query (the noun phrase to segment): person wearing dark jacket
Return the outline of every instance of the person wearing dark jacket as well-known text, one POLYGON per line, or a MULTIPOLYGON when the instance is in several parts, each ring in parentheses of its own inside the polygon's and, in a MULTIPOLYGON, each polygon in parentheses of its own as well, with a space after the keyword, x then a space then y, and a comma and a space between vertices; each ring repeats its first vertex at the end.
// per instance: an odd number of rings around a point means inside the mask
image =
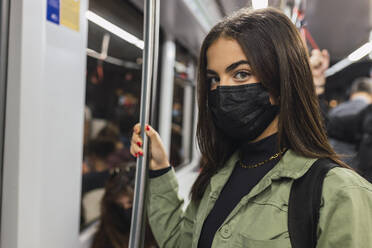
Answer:
POLYGON ((328 122, 327 113, 328 115, 329 107, 327 100, 326 102, 325 91, 326 78, 325 71, 329 68, 330 60, 330 55, 326 49, 321 50, 317 49, 313 49, 310 56, 309 61, 315 88, 316 95, 318 96, 320 109, 323 120, 326 126, 328 122))
POLYGON ((358 170, 358 160, 356 156, 358 151, 359 144, 363 136, 363 126, 362 128, 363 116, 361 113, 368 105, 372 103, 372 81, 368 78, 358 78, 353 82, 350 93, 350 99, 331 110, 328 114, 328 118, 327 129, 330 142, 334 149, 338 154, 343 155, 343 161, 358 170))
POLYGON ((361 175, 365 178, 372 184, 372 104, 369 104, 361 113, 359 118, 360 127, 362 131, 361 140, 359 144, 359 148, 358 153, 356 159, 358 167, 357 168, 361 175))

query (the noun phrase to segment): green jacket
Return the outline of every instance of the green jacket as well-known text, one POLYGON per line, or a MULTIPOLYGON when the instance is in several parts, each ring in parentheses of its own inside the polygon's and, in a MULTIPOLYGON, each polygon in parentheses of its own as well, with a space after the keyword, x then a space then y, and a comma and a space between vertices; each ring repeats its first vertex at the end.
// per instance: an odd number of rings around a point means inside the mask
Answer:
MULTIPOLYGON (((304 175, 316 159, 302 157, 289 150, 272 170, 253 188, 249 194, 243 197, 215 234, 212 246, 213 248, 236 247, 273 248, 291 248, 288 231, 288 202, 291 186, 294 180, 304 175)), ((339 167, 333 169, 326 175, 324 182, 318 228, 318 248, 372 248, 372 185, 351 170, 339 167)), ((212 177, 204 195, 199 204, 191 202, 184 213, 182 209, 183 201, 177 196, 178 184, 173 169, 160 177, 150 179, 148 212, 149 220, 154 235, 160 247, 179 248, 196 248, 204 221, 211 210, 233 169, 238 158, 236 152, 218 173, 212 177)))

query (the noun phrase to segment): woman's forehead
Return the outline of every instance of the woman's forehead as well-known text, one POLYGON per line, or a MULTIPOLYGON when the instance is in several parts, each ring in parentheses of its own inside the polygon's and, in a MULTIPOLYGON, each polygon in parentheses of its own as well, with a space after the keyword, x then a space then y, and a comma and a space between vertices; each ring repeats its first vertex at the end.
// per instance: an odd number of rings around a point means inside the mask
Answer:
POLYGON ((230 65, 238 61, 247 60, 246 56, 244 52, 239 44, 236 40, 229 38, 222 37, 213 42, 207 51, 207 69, 218 71, 223 70, 230 65))

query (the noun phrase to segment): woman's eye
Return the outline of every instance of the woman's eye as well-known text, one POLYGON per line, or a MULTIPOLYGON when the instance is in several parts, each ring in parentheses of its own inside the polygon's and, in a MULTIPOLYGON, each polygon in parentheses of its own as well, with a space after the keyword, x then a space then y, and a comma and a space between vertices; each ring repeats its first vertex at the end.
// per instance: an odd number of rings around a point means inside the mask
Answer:
POLYGON ((246 80, 251 74, 251 73, 243 71, 240 71, 236 73, 234 77, 238 80, 246 80))

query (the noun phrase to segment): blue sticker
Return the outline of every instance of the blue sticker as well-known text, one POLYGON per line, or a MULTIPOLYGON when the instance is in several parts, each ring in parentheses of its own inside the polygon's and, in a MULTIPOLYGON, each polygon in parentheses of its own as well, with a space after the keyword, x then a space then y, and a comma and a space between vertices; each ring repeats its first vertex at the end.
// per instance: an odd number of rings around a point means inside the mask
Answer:
POLYGON ((60 23, 60 0, 47 0, 47 20, 54 23, 59 25, 60 23))

